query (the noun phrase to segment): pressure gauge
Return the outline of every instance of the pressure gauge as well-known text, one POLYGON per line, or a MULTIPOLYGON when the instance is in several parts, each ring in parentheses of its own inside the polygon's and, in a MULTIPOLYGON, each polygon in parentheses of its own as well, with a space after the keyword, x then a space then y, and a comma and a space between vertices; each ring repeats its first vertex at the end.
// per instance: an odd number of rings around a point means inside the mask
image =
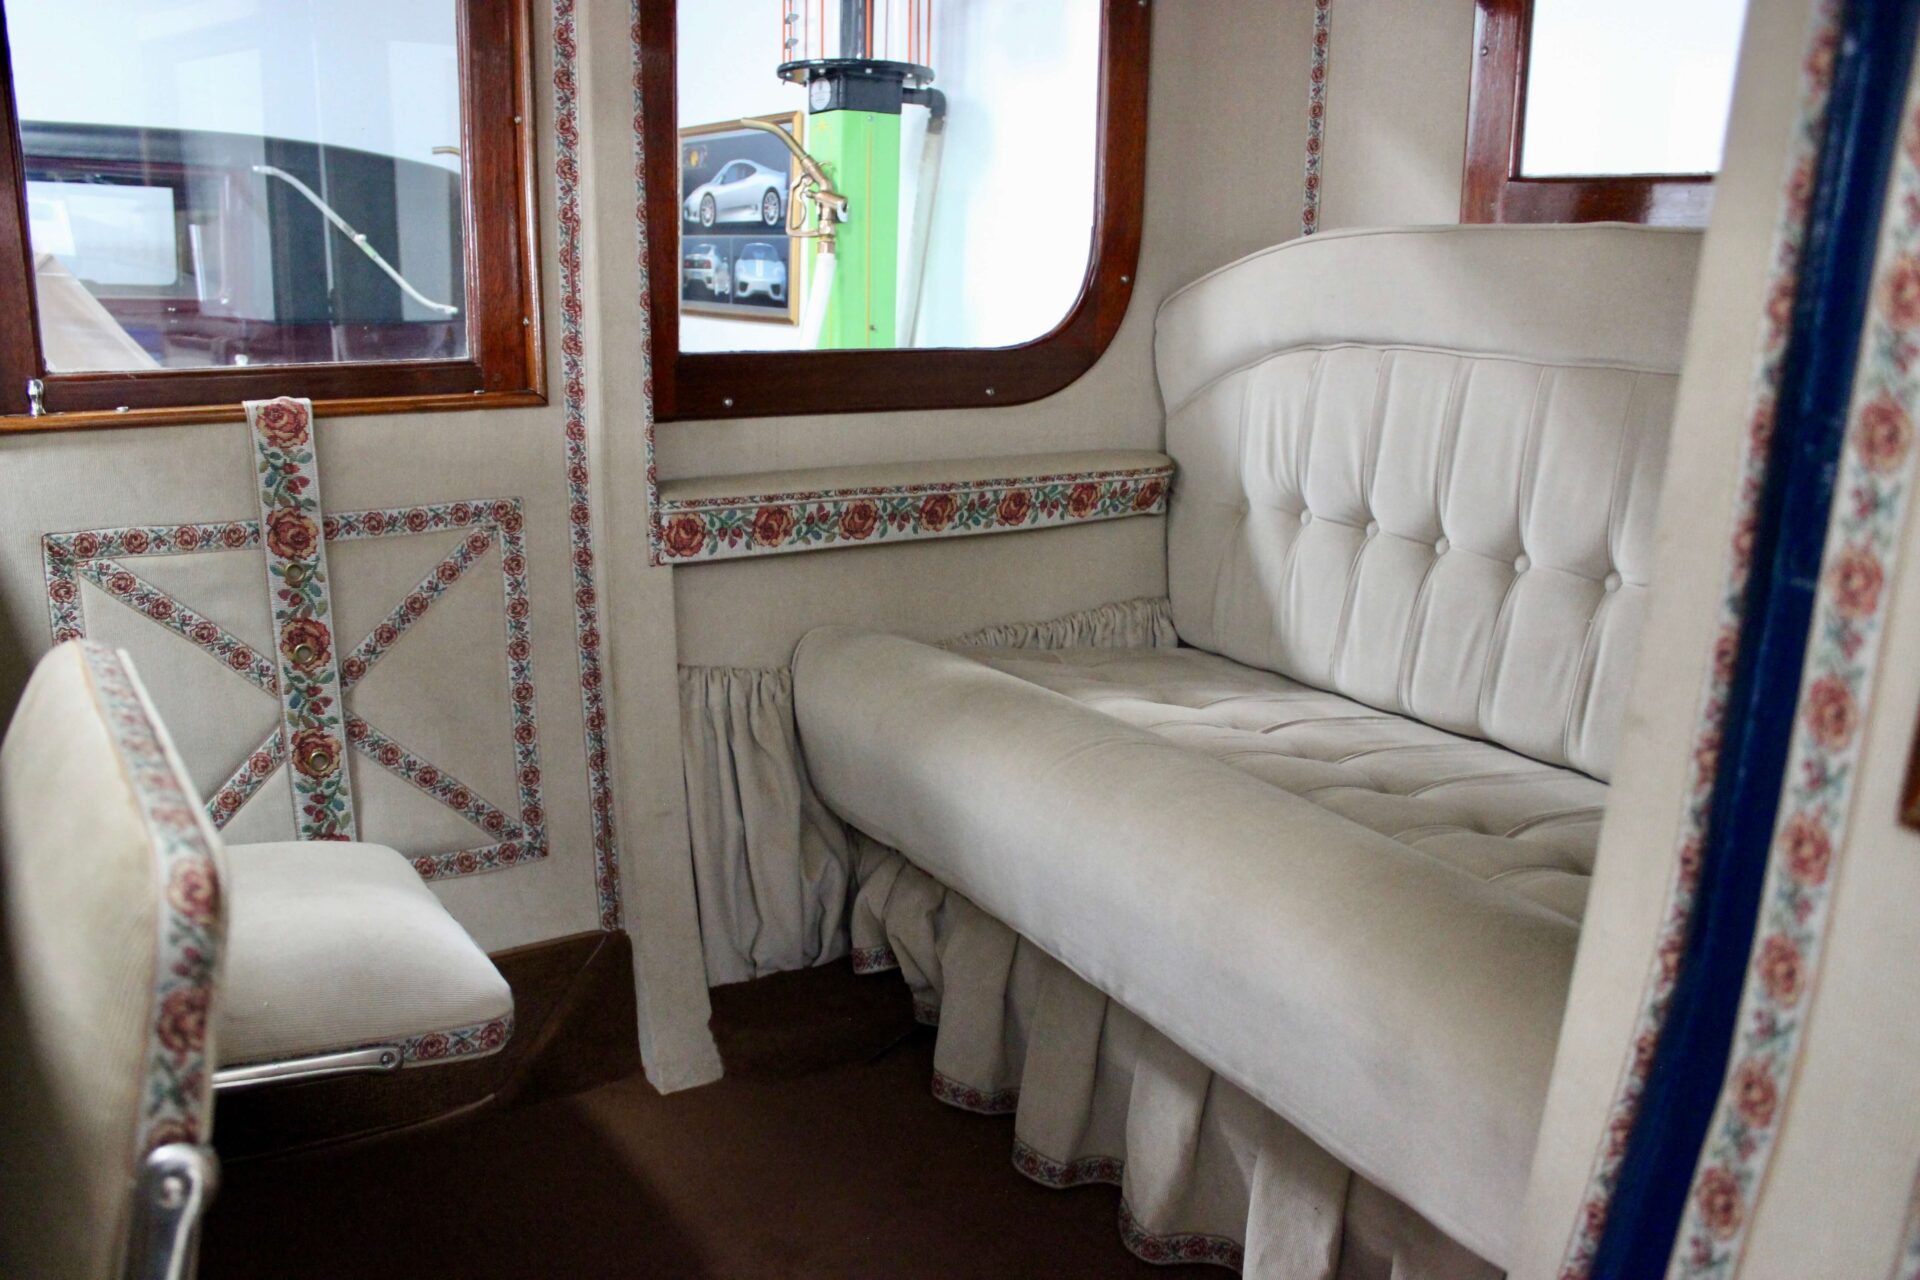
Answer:
POLYGON ((811 109, 816 112, 828 110, 833 98, 833 88, 830 80, 823 77, 812 80, 809 87, 809 101, 811 109))

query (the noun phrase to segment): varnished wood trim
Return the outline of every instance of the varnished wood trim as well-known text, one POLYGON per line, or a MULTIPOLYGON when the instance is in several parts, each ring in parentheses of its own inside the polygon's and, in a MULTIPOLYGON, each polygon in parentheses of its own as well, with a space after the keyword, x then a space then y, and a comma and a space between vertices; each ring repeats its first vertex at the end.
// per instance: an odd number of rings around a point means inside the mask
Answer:
POLYGON ((631 944, 623 932, 591 932, 499 952, 491 957, 514 991, 516 1030, 505 1048, 490 1057, 405 1069, 394 1074, 351 1076, 266 1086, 222 1096, 217 1103, 215 1140, 223 1160, 238 1160, 286 1154, 426 1124, 460 1113, 566 1095, 631 1075, 640 1069, 631 944))
POLYGON ((313 399, 320 415, 398 413, 545 404, 544 330, 540 304, 537 173, 533 137, 532 5, 536 0, 460 0, 459 19, 462 77, 462 154, 469 359, 404 361, 95 373, 47 374, 40 349, 22 177, 24 172, 10 54, 0 61, 0 249, 0 431, 83 429, 239 420, 241 400, 293 395, 313 399), (25 383, 30 377, 44 378, 47 416, 28 418, 25 383))
POLYGON ((1032 401, 1060 391, 1092 367, 1115 336, 1131 299, 1141 240, 1144 197, 1151 6, 1136 0, 1104 0, 1095 221, 1088 273, 1074 308, 1051 333, 1031 343, 999 349, 912 349, 877 351, 685 353, 679 351, 679 161, 675 56, 677 0, 639 0, 641 91, 646 168, 651 324, 656 419, 663 421, 892 410, 998 406, 1032 401))
POLYGON ((1920 729, 1916 729, 1915 736, 1901 793, 1900 822, 1910 829, 1920 831, 1920 729))
MULTIPOLYGON (((243 421, 246 415, 239 402, 214 405, 189 405, 166 408, 130 409, 125 412, 95 410, 49 414, 36 417, 24 415, 0 416, 0 434, 68 431, 139 426, 182 425, 243 421)), ((389 396, 315 401, 315 417, 365 416, 422 412, 442 412, 542 406, 548 398, 540 391, 505 392, 497 393, 480 391, 463 394, 389 396)))
POLYGON ((1705 226, 1712 209, 1712 175, 1638 175, 1550 178, 1527 178, 1520 175, 1533 0, 1477 0, 1465 165, 1463 175, 1461 221, 1468 223, 1543 223, 1619 221, 1678 226, 1705 226))

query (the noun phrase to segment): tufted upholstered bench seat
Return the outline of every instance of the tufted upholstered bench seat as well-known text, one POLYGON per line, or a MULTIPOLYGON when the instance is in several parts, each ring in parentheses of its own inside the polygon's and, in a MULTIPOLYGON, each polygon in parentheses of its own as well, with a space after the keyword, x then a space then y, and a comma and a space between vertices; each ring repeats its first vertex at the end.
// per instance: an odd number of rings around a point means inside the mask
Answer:
POLYGON ((1178 475, 1168 522, 1169 591, 1181 650, 944 651, 899 638, 830 628, 805 637, 795 658, 796 713, 811 779, 836 812, 1038 946, 1475 1253, 1500 1266, 1509 1256, 1543 1106, 1647 587, 1652 531, 1698 251, 1697 234, 1615 226, 1424 228, 1321 235, 1253 255, 1175 294, 1159 314, 1155 354, 1178 475))

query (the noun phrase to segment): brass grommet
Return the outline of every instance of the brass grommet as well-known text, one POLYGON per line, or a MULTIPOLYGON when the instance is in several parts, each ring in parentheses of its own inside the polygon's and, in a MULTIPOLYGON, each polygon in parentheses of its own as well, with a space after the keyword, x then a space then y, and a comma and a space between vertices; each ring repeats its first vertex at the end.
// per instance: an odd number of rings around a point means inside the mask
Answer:
POLYGON ((309 643, 303 642, 295 647, 292 656, 297 663, 303 666, 311 665, 316 659, 318 655, 314 647, 309 643))
POLYGON ((324 750, 315 750, 306 757, 306 763, 310 771, 317 774, 327 773, 332 768, 334 761, 330 753, 324 750))
POLYGON ((304 585, 308 580, 312 572, 305 564, 290 564, 285 571, 284 578, 289 587, 298 588, 304 585))

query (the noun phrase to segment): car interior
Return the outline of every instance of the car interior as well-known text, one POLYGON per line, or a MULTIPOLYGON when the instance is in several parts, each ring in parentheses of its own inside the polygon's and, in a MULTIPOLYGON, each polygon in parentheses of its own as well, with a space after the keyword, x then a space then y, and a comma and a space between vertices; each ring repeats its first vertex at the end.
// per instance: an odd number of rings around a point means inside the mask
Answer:
POLYGON ((8 0, 0 24, 0 761, 0 1278, 38 1280, 1243 1276, 1272 1280, 1920 1280, 1920 537, 1909 512, 1920 454, 1920 0, 8 0))

